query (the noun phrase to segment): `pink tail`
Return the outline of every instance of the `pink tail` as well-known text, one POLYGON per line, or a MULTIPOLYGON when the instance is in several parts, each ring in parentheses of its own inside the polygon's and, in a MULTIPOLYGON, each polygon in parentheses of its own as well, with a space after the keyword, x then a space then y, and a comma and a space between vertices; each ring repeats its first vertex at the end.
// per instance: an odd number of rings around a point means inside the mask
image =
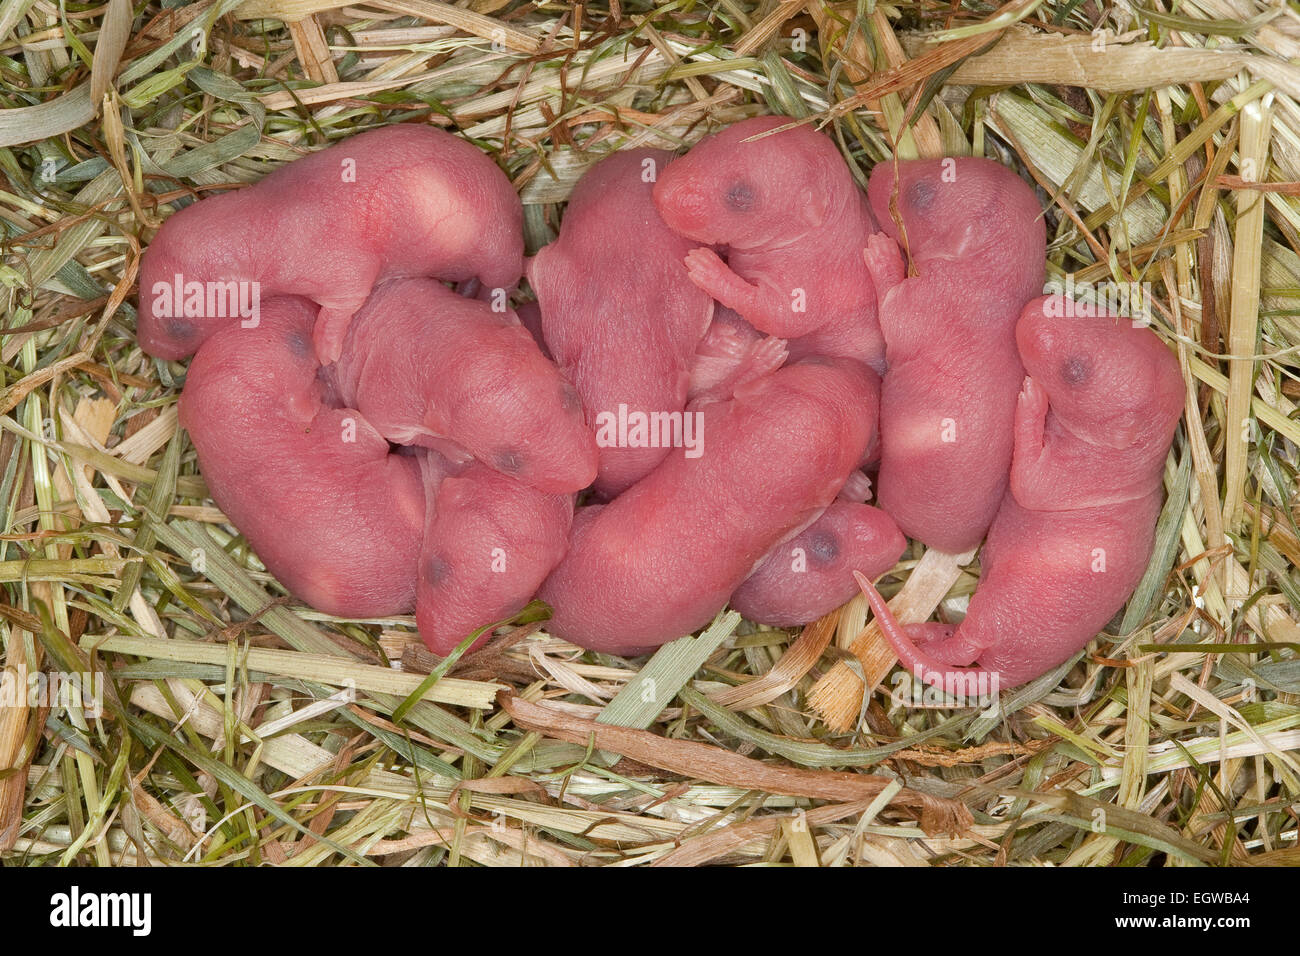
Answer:
POLYGON ((916 646, 903 626, 899 623, 884 599, 864 575, 855 571, 854 576, 872 608, 883 634, 895 650, 901 663, 925 684, 942 690, 946 695, 967 701, 996 695, 1001 682, 1001 672, 978 667, 958 667, 940 662, 916 646))

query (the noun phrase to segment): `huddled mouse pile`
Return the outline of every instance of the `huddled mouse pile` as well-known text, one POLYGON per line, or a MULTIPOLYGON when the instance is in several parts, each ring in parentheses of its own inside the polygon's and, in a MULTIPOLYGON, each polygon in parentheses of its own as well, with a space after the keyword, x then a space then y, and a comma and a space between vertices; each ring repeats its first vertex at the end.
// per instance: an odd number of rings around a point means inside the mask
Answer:
POLYGON ((829 613, 862 588, 903 664, 925 681, 959 694, 971 679, 995 675, 1004 688, 1028 681, 1072 657, 1121 609, 1150 560, 1164 465, 1185 397, 1177 361, 1150 330, 1107 313, 1044 295, 1045 229, 1036 193, 1004 165, 975 157, 880 163, 862 191, 830 138, 785 117, 759 117, 724 128, 680 156, 651 148, 617 152, 591 166, 574 189, 554 241, 525 258, 520 199, 503 173, 477 148, 435 128, 403 124, 360 134, 283 167, 252 187, 195 202, 169 218, 146 251, 140 278, 139 343, 157 359, 193 358, 179 406, 212 496, 269 570, 294 596, 331 615, 374 617, 414 612, 424 643, 442 655, 539 596, 553 608, 548 631, 588 649, 632 656, 699 629, 728 604, 756 623, 795 627, 829 613), (963 623, 900 626, 871 582, 897 564, 910 538, 951 554, 982 546, 980 583, 963 623), (536 301, 517 291, 524 275, 536 301))

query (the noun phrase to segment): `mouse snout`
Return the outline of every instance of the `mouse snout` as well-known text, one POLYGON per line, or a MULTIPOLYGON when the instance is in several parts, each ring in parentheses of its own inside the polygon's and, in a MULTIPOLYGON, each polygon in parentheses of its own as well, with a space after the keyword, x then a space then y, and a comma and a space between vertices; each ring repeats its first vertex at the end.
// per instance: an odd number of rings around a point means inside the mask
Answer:
POLYGON ((598 464, 597 448, 592 433, 584 427, 577 430, 563 429, 546 448, 538 448, 531 454, 517 457, 520 467, 511 475, 540 491, 550 494, 571 494, 590 486, 596 479, 598 464))
POLYGON ((515 432, 512 440, 497 443, 484 461, 497 471, 515 478, 532 487, 549 494, 575 493, 595 482, 598 466, 598 451, 594 434, 587 426, 579 404, 571 413, 560 413, 556 406, 548 405, 543 420, 534 420, 532 427, 515 432))
POLYGON ((1067 352, 1079 352, 1078 342, 1072 342, 1067 320, 1062 318, 1063 310, 1062 296, 1045 296, 1033 300, 1024 308, 1016 328, 1016 340, 1022 362, 1029 373, 1036 376, 1055 360, 1068 358, 1067 352))
POLYGON ((686 165, 679 161, 662 175, 654 189, 654 201, 662 219, 672 230, 692 238, 699 238, 699 234, 706 230, 712 217, 706 193, 693 179, 686 175, 674 175, 677 167, 686 165))

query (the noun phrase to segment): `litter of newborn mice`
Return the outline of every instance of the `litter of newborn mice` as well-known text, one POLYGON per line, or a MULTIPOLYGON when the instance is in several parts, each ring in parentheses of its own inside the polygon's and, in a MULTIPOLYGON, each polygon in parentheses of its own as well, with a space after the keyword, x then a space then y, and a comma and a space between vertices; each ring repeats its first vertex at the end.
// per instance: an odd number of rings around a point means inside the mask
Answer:
POLYGON ((1103 630, 1132 594, 1151 557, 1164 465, 1185 397, 1177 360, 1148 328, 1044 293, 1046 234, 1040 202, 1029 182, 995 160, 969 157, 879 163, 861 186, 829 136, 785 116, 758 116, 715 131, 683 154, 639 148, 591 158, 550 243, 525 257, 521 200, 489 157, 449 132, 403 124, 353 136, 287 165, 252 187, 196 202, 169 218, 145 251, 140 276, 139 344, 159 361, 193 357, 179 408, 213 499, 288 593, 328 614, 362 619, 414 613, 422 641, 439 655, 477 647, 536 596, 551 606, 548 633, 590 651, 635 656, 698 630, 729 605, 759 626, 798 627, 835 611, 861 590, 904 667, 953 696, 1024 683, 1064 663, 1103 630), (981 545, 979 582, 963 621, 900 625, 877 588, 913 547, 958 554, 981 545))

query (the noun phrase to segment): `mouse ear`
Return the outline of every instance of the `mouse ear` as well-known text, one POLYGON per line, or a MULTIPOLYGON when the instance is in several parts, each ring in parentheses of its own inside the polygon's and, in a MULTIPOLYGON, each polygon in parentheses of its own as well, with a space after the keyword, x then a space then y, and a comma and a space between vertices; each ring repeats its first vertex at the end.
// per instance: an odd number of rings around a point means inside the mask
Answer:
POLYGON ((1150 424, 1150 413, 1142 409, 1134 409, 1116 416, 1108 422, 1109 438, 1108 444, 1118 448, 1125 448, 1133 445, 1140 441, 1150 424))
POLYGON ((830 198, 829 192, 820 181, 804 189, 800 199, 800 211, 802 220, 810 227, 819 227, 825 222, 828 213, 830 198))

